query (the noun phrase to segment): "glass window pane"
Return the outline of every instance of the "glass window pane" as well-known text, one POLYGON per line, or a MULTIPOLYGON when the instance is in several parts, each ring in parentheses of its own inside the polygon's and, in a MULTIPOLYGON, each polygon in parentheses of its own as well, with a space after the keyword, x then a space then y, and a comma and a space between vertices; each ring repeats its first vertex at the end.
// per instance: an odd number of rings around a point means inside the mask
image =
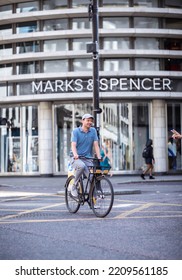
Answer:
POLYGON ((164 59, 165 69, 165 70, 172 71, 182 71, 182 59, 164 59))
POLYGON ((164 39, 164 49, 173 50, 182 50, 182 40, 173 38, 174 39, 169 38, 171 39, 164 39))
POLYGON ((158 0, 134 0, 134 6, 138 6, 149 7, 158 7, 158 0))
POLYGON ((172 0, 174 1, 168 0, 163 1, 165 2, 164 7, 177 8, 182 8, 182 1, 180 0, 172 0))
POLYGON ((158 18, 153 18, 139 17, 135 17, 134 20, 134 28, 157 28, 159 27, 158 18))
POLYGON ((13 74, 13 66, 11 64, 8 64, 4 65, 0 65, 0 76, 3 77, 8 76, 13 74))
POLYGON ((56 40, 48 40, 44 41, 44 50, 45 52, 54 51, 64 51, 68 50, 68 40, 64 39, 60 39, 56 40))
POLYGON ((21 151, 20 130, 20 107, 9 107, 7 108, 0 108, 0 118, 4 118, 5 122, 0 128, 0 135, 1 133, 0 142, 0 171, 3 172, 21 172, 21 151))
POLYGON ((16 33, 26 33, 39 31, 38 30, 37 22, 26 22, 24 23, 19 23, 17 24, 16 33))
POLYGON ((6 85, 2 84, 0 84, 0 97, 3 98, 1 97, 6 97, 7 95, 7 89, 6 85))
POLYGON ((22 107, 22 119, 24 123, 23 122, 22 136, 24 144, 22 147, 23 151, 23 161, 22 159, 23 167, 23 171, 26 172, 35 172, 39 171, 39 162, 38 158, 39 154, 38 155, 39 146, 38 148, 39 143, 38 132, 38 110, 37 106, 33 105, 35 106, 26 106, 22 107))
POLYGON ((11 35, 12 35, 12 25, 0 25, 0 35, 6 36, 11 35))
POLYGON ((153 71, 151 70, 158 71, 159 69, 159 59, 155 59, 145 58, 146 59, 140 58, 136 58, 135 61, 135 70, 146 70, 153 71))
POLYGON ((67 2, 67 0, 50 0, 52 1, 48 0, 43 0, 43 10, 48 10, 55 9, 66 8, 68 7, 67 2))
POLYGON ((40 50, 40 48, 39 41, 35 41, 33 42, 23 42, 17 43, 16 52, 17 54, 20 53, 37 52, 41 51, 40 50))
POLYGON ((88 18, 76 18, 78 19, 73 19, 72 22, 72 28, 73 30, 82 29, 90 29, 92 25, 92 24, 91 20, 90 22, 88 18))
POLYGON ((108 17, 103 18, 103 28, 106 29, 124 28, 129 28, 129 18, 125 17, 112 18, 112 17, 108 17))
POLYGON ((28 95, 32 94, 32 90, 31 83, 18 83, 16 87, 17 96, 18 95, 28 95))
POLYGON ((104 60, 104 69, 102 70, 107 71, 122 71, 124 68, 127 72, 127 70, 131 70, 130 69, 129 59, 107 59, 109 60, 104 60))
POLYGON ((39 62, 35 61, 33 62, 29 62, 17 63, 16 68, 16 73, 19 74, 24 74, 39 73, 40 71, 39 66, 39 62))
POLYGON ((165 23, 165 28, 170 29, 180 29, 181 31, 182 27, 182 19, 177 18, 175 19, 171 18, 167 18, 166 20, 165 18, 166 25, 165 23))
POLYGON ((73 39, 72 45, 72 49, 75 51, 84 50, 85 52, 87 48, 87 44, 91 42, 91 38, 82 38, 80 39, 73 39))
POLYGON ((89 2, 84 0, 72 0, 72 6, 73 8, 78 7, 88 7, 89 2))
POLYGON ((59 30, 63 30, 68 29, 68 20, 66 19, 56 19, 52 20, 45 20, 44 23, 43 29, 44 31, 59 30))
POLYGON ((44 68, 43 72, 45 73, 49 73, 62 72, 68 71, 68 61, 66 60, 55 60, 51 61, 52 60, 48 61, 44 61, 44 68))
POLYGON ((0 55, 12 55, 12 45, 10 44, 6 45, 0 45, 0 55))
POLYGON ((103 6, 127 6, 128 8, 129 4, 129 0, 111 0, 113 1, 109 0, 103 0, 103 6))
POLYGON ((23 3, 19 3, 17 4, 16 13, 31 12, 39 10, 39 5, 38 1, 33 1, 31 2, 23 3))
POLYGON ((73 62, 73 71, 89 71, 89 70, 91 71, 93 67, 93 65, 92 60, 84 59, 74 59, 73 62))
POLYGON ((12 14, 12 5, 3 5, 5 6, 0 6, 0 16, 4 14, 12 14))
POLYGON ((159 40, 154 38, 136 38, 135 41, 135 49, 159 49, 159 40))
POLYGON ((129 38, 104 38, 103 43, 103 49, 106 50, 114 50, 125 49, 129 49, 129 38))

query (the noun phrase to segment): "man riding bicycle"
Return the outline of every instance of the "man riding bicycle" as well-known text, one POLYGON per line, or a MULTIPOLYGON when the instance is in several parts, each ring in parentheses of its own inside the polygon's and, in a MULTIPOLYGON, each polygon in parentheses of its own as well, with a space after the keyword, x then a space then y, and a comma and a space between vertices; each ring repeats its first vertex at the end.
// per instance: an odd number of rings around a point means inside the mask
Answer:
POLYGON ((93 156, 93 148, 94 148, 96 155, 99 160, 101 160, 100 150, 98 142, 98 138, 96 129, 93 127, 93 121, 94 119, 92 115, 88 114, 84 114, 82 117, 82 126, 76 128, 72 131, 71 142, 71 150, 72 150, 71 154, 72 154, 70 162, 72 166, 75 171, 75 178, 74 183, 71 190, 71 194, 74 198, 78 196, 77 187, 78 182, 83 173, 84 174, 88 177, 89 173, 89 171, 88 166, 92 165, 92 159, 85 159, 88 158, 92 158, 93 156), (87 157, 85 158, 80 158, 82 157, 87 157))

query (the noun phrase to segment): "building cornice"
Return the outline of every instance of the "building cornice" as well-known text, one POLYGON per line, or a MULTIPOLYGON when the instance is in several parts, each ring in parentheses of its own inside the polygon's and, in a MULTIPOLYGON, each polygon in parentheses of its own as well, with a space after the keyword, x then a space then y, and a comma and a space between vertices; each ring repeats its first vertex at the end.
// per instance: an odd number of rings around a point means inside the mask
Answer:
MULTIPOLYGON (((67 18, 71 18, 88 17, 88 8, 81 8, 77 7, 77 8, 62 9, 37 11, 11 14, 2 14, 0 20, 0 25, 5 24, 33 21, 37 20, 41 20, 67 18)), ((99 7, 99 16, 104 17, 115 17, 119 16, 126 17, 132 16, 161 17, 171 17, 175 18, 177 17, 181 18, 182 14, 182 9, 161 8, 141 7, 124 7, 120 8, 116 7, 99 7)))
MULTIPOLYGON (((4 83, 9 82, 9 83, 16 82, 25 82, 45 80, 65 79, 80 78, 91 78, 92 76, 92 71, 80 71, 76 72, 70 72, 40 73, 29 74, 17 75, 9 75, 2 77, 0 77, 0 83, 4 83)), ((134 71, 136 70, 130 71, 124 70, 122 71, 100 71, 99 74, 100 78, 105 77, 158 77, 167 77, 171 79, 182 79, 182 72, 180 71, 145 71, 134 71)))

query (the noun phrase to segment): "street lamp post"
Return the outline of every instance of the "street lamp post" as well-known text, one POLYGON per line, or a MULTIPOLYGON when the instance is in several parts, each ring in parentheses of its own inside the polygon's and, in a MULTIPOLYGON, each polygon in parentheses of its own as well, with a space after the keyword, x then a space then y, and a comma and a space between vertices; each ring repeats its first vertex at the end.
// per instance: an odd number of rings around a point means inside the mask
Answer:
POLYGON ((89 9, 89 19, 92 19, 92 36, 93 42, 88 44, 87 45, 87 52, 89 53, 93 52, 93 111, 95 122, 95 127, 97 131, 98 136, 100 139, 99 129, 100 131, 100 120, 99 115, 102 111, 99 106, 99 36, 98 32, 99 26, 99 22, 98 17, 99 19, 98 12, 98 0, 90 0, 89 9))

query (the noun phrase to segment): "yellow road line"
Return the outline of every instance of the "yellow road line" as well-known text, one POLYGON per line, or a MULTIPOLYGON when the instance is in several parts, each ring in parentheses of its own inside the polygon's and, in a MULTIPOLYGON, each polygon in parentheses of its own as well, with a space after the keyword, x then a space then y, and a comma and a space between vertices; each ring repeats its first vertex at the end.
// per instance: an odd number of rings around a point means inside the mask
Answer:
POLYGON ((66 203, 57 203, 59 204, 55 204, 42 207, 33 209, 31 210, 24 211, 17 214, 12 215, 8 216, 7 216, 0 218, 0 221, 5 220, 12 219, 10 218, 15 218, 22 215, 35 212, 39 212, 45 209, 47 209, 59 206, 64 204, 66 203))
POLYGON ((134 213, 140 212, 142 210, 150 207, 154 205, 154 203, 149 203, 145 204, 141 206, 128 211, 123 212, 125 213, 119 214, 119 215, 115 217, 115 219, 119 219, 124 218, 134 213))
MULTIPOLYGON (((77 216, 75 216, 74 220, 73 218, 67 219, 69 218, 63 219, 59 219, 47 220, 49 219, 41 220, 27 220, 9 221, 0 221, 0 224, 14 224, 31 223, 52 223, 57 222, 55 223, 62 222, 70 222, 93 221, 103 221, 103 219, 102 219, 95 217, 84 218, 84 217, 81 218, 77 216)), ((182 216, 182 215, 173 215, 175 216, 169 215, 170 216, 166 215, 167 216, 133 216, 129 217, 127 216, 122 218, 125 219, 148 219, 155 218, 153 219, 168 218, 181 218, 182 216)), ((113 217, 105 217, 104 220, 115 220, 117 218, 113 217)))

